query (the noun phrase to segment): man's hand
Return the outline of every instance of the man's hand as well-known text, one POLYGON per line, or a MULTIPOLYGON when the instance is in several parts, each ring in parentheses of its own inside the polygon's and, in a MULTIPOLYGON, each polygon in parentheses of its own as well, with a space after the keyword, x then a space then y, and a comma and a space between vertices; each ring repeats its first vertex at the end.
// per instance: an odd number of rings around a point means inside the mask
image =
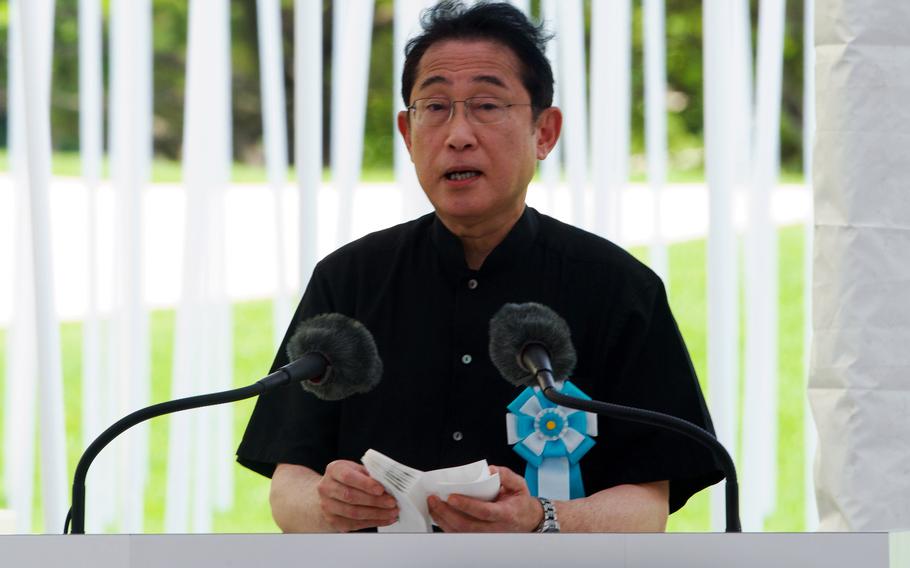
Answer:
POLYGON ((325 519, 334 530, 346 532, 373 527, 390 525, 397 520, 399 512, 395 499, 385 491, 382 485, 371 477, 362 465, 351 461, 339 460, 328 464, 325 473, 317 485, 320 507, 325 519))
POLYGON ((538 527, 543 517, 542 507, 537 499, 530 494, 524 479, 506 467, 490 466, 491 473, 499 473, 501 485, 500 492, 494 501, 486 502, 460 495, 450 495, 446 502, 435 496, 430 496, 427 500, 430 514, 438 525, 446 532, 532 532, 538 527))

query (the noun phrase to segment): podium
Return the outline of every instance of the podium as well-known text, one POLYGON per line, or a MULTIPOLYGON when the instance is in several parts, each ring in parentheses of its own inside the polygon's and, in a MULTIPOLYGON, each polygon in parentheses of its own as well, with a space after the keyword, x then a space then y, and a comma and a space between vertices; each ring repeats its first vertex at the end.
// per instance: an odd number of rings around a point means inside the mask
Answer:
POLYGON ((796 568, 910 568, 910 532, 893 533, 752 533, 588 534, 374 534, 284 535, 280 534, 132 535, 22 535, 0 536, 0 566, 92 566, 96 568, 198 568, 209 567, 291 565, 301 568, 334 566, 371 567, 479 567, 550 566, 638 568, 652 567, 697 568, 732 566, 743 568, 791 567, 796 568))

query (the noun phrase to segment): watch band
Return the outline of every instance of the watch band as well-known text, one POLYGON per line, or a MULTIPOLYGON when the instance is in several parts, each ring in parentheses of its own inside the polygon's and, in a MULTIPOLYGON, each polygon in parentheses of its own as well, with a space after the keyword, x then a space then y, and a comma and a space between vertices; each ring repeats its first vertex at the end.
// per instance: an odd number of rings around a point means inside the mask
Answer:
POLYGON ((543 497, 538 497, 538 499, 543 508, 544 515, 541 523, 537 529, 537 532, 542 533, 551 533, 560 532, 560 527, 556 512, 555 506, 550 499, 543 497))

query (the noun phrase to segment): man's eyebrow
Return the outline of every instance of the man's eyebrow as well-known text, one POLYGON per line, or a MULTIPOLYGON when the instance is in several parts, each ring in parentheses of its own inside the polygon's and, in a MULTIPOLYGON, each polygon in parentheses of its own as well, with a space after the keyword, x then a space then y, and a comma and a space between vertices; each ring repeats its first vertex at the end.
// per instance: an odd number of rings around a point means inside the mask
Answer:
MULTIPOLYGON (((493 75, 478 75, 471 79, 471 83, 485 83, 504 88, 506 88, 505 83, 498 77, 493 75)), ((419 84, 418 89, 423 89, 436 84, 452 85, 452 80, 440 75, 436 75, 427 78, 419 84)))
POLYGON ((477 83, 485 83, 490 84, 501 87, 506 88, 505 84, 499 77, 491 75, 481 75, 475 76, 472 80, 472 82, 477 83))
POLYGON ((437 76, 432 76, 426 79, 420 84, 418 88, 421 89, 431 86, 435 84, 445 84, 450 85, 453 83, 448 79, 439 75, 435 75, 437 76))

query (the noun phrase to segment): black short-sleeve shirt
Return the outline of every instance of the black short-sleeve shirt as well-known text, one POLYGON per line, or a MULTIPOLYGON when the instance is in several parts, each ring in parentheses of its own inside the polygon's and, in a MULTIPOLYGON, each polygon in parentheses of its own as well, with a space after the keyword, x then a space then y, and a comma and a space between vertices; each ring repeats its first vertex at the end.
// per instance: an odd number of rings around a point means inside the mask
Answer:
MULTIPOLYGON (((525 463, 506 441, 506 406, 522 391, 501 378, 488 356, 489 320, 505 302, 542 302, 568 321, 579 361, 570 380, 594 399, 671 413, 713 432, 711 421, 686 348, 669 308, 662 282, 651 270, 611 242, 527 208, 515 226, 477 271, 467 268, 461 243, 433 214, 366 236, 336 251, 318 263, 273 364, 273 370, 287 362, 285 343, 300 321, 321 313, 338 312, 361 321, 372 332, 384 365, 383 379, 373 391, 336 402, 321 401, 294 385, 260 396, 237 453, 239 463, 270 477, 277 463, 301 464, 321 473, 329 461, 341 458, 356 461, 371 447, 417 469, 426 470, 460 465, 482 459, 524 474, 525 463)), ((586 494, 621 484, 670 480, 670 511, 678 510, 691 495, 723 477, 709 451, 676 433, 600 417, 596 444, 580 461, 586 494)))

